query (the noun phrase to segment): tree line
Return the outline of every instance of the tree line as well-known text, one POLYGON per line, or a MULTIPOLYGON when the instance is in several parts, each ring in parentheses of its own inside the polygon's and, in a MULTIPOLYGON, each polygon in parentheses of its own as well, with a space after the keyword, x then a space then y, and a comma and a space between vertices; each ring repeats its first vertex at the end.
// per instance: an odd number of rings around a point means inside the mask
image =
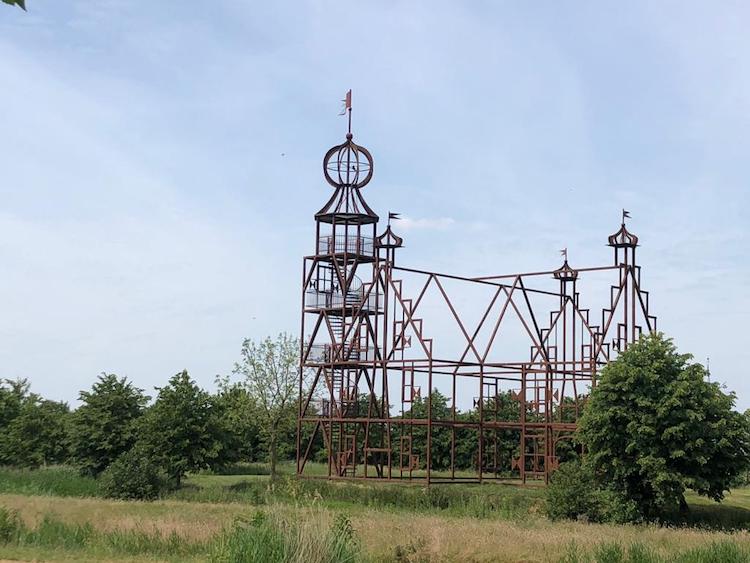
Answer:
POLYGON ((243 343, 240 361, 234 366, 233 377, 217 377, 216 391, 212 393, 201 388, 186 370, 177 373, 151 397, 127 379, 110 373, 101 374, 91 388, 80 392, 78 408, 72 409, 64 402, 49 400, 32 391, 26 379, 0 381, 0 464, 28 468, 57 464, 75 465, 85 475, 102 478, 113 487, 112 496, 139 497, 155 496, 167 487, 179 487, 187 472, 202 470, 221 470, 236 462, 269 461, 275 473, 277 460, 294 458, 297 406, 298 341, 283 332, 275 339, 267 338, 258 343, 247 340, 243 343))

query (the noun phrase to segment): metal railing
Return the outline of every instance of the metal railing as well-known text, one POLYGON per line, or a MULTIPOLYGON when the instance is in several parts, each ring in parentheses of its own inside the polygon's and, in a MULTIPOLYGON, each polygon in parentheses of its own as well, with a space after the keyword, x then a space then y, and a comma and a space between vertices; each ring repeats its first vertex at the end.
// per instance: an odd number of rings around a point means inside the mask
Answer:
POLYGON ((374 245, 372 237, 367 237, 352 235, 335 235, 327 235, 318 238, 318 254, 342 254, 344 253, 363 256, 374 256, 374 245))
MULTIPOLYGON (((377 350, 373 347, 363 348, 347 342, 343 347, 341 355, 334 354, 334 345, 328 344, 315 344, 308 347, 310 351, 306 361, 309 363, 329 363, 333 361, 335 356, 335 361, 354 362, 362 362, 375 360, 377 350)), ((337 349, 342 345, 335 345, 337 349)))
POLYGON ((373 312, 382 309, 382 297, 379 301, 377 294, 374 291, 365 296, 363 289, 350 291, 345 294, 333 291, 318 291, 314 289, 308 289, 305 293, 305 303, 306 307, 316 309, 339 309, 347 307, 355 308, 365 312, 373 312))

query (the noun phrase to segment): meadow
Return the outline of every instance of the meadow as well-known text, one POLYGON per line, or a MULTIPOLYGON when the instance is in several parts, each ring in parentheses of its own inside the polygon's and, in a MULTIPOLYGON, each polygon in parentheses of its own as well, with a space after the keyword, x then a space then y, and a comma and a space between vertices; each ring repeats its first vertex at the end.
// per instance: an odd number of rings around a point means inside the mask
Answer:
POLYGON ((97 482, 63 466, 32 471, 0 469, 0 557, 6 560, 45 561, 367 561, 437 561, 668 562, 750 561, 750 489, 735 490, 721 505, 692 497, 690 521, 667 525, 603 525, 580 522, 552 522, 544 516, 544 496, 542 487, 504 484, 432 486, 298 480, 290 476, 292 466, 282 467, 288 475, 271 485, 263 465, 243 465, 225 475, 191 474, 182 488, 152 502, 106 500, 99 497, 97 482))

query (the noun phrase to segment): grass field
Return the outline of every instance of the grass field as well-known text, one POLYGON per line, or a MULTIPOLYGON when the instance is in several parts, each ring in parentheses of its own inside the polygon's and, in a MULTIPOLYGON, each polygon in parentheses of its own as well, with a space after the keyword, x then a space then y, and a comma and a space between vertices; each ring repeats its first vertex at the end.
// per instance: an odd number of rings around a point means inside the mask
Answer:
POLYGON ((409 485, 381 485, 283 480, 271 489, 266 475, 191 475, 183 489, 152 503, 97 499, 96 483, 63 469, 30 472, 0 470, 0 504, 6 517, 0 516, 0 559, 62 561, 228 561, 273 560, 274 555, 262 549, 286 550, 287 557, 300 561, 537 561, 678 561, 691 562, 750 561, 750 489, 735 490, 721 506, 691 496, 692 527, 618 526, 548 521, 543 515, 543 491, 538 487, 503 485, 424 487, 409 485))

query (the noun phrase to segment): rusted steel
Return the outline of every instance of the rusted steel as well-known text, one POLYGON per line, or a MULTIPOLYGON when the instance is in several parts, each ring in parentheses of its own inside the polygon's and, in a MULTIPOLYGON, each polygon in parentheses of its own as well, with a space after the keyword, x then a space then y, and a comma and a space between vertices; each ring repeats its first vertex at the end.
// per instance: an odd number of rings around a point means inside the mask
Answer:
POLYGON ((644 331, 656 331, 656 318, 649 313, 649 294, 641 288, 641 270, 635 261, 638 238, 626 228, 626 211, 619 229, 606 240, 615 253, 613 264, 576 268, 571 265, 565 248, 561 267, 521 273, 469 277, 396 266, 396 256, 404 242, 391 223, 399 214, 389 213, 387 227, 378 235, 379 217, 365 201, 362 190, 373 178, 374 162, 369 150, 354 143, 351 127, 351 104, 348 96, 349 127, 345 142, 330 149, 323 158, 324 177, 335 191, 316 216, 315 253, 303 259, 299 407, 297 425, 297 473, 304 477, 306 464, 313 456, 327 461, 329 479, 421 480, 428 483, 475 482, 503 479, 546 480, 573 447, 572 438, 587 395, 605 365, 644 331), (609 292, 597 325, 591 308, 583 308, 580 280, 616 274, 603 288, 609 292), (486 302, 477 307, 476 315, 462 314, 462 302, 451 298, 450 284, 486 292, 486 302), (447 397, 447 415, 436 413, 431 391, 436 388, 447 397), (458 443, 473 444, 468 467, 458 467, 458 443), (503 344, 525 339, 524 347, 505 357, 503 344), (456 329, 454 338, 431 337, 429 331, 447 328, 456 329), (436 459, 437 435, 449 443, 448 450, 436 459), (302 375, 312 373, 309 383, 302 375))

